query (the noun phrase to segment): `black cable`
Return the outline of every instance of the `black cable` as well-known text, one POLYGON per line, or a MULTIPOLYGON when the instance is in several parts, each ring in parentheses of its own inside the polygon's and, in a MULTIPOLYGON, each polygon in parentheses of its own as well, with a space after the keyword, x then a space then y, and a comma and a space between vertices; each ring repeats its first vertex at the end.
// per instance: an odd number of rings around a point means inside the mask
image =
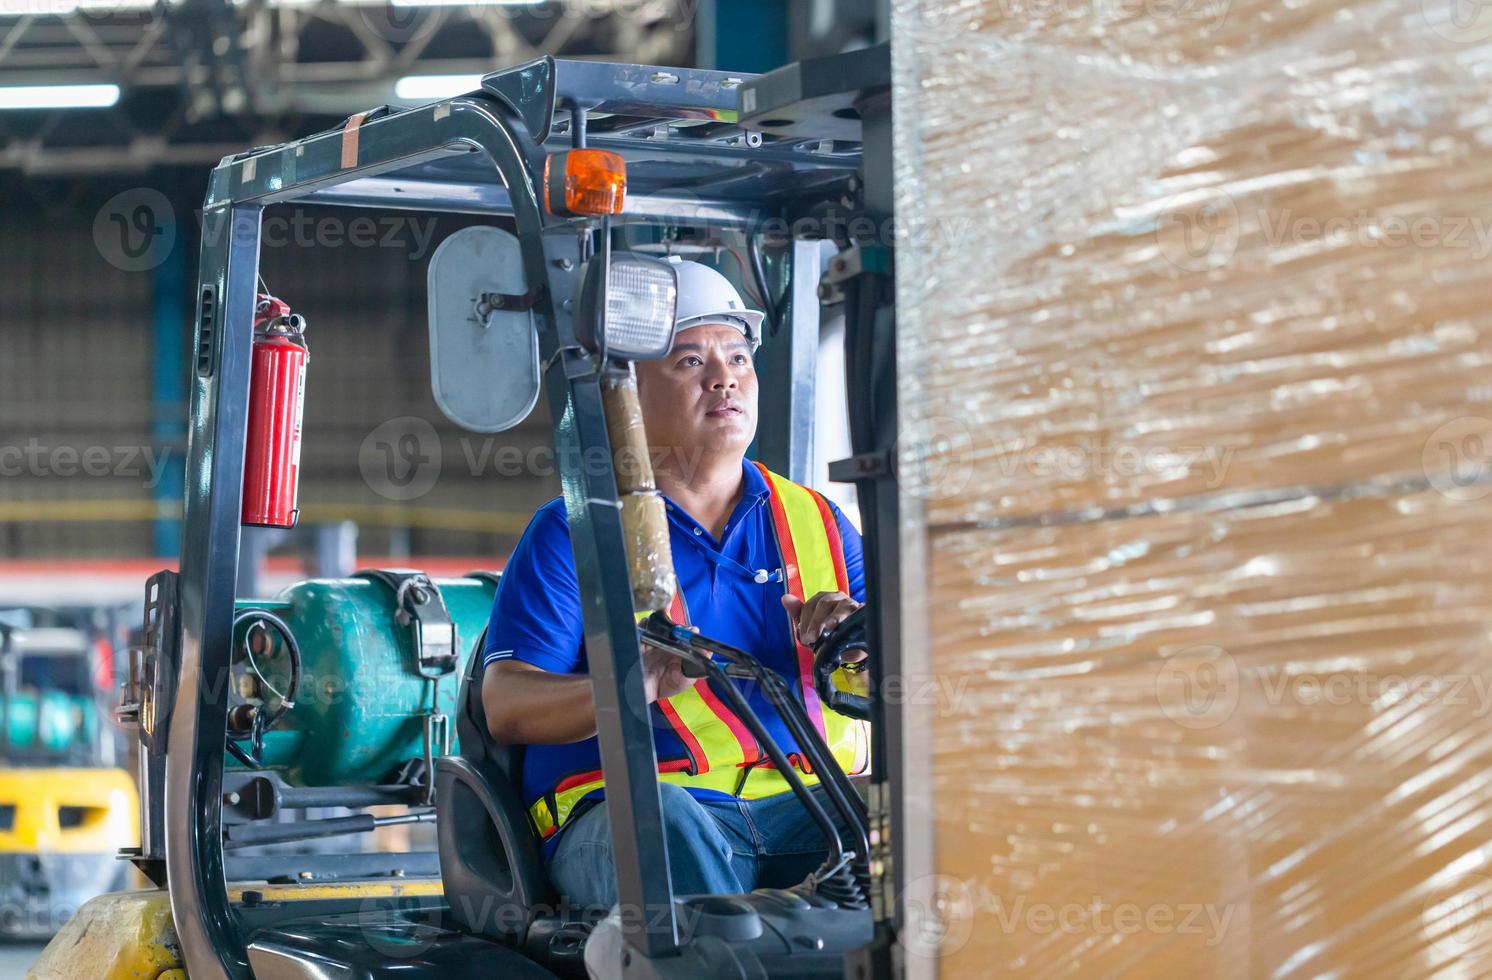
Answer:
POLYGON ((779 332, 781 317, 777 304, 773 302, 773 294, 767 282, 762 256, 759 235, 747 234, 747 251, 757 292, 764 308, 764 314, 767 318, 770 335, 775 337, 779 332))
POLYGON ((226 750, 247 768, 258 770, 263 768, 262 762, 256 757, 250 754, 237 744, 237 740, 230 736, 225 741, 226 750))
MULTIPOLYGON (((233 629, 235 634, 242 623, 251 621, 267 623, 281 633, 290 661, 290 677, 285 694, 279 695, 279 703, 275 711, 264 720, 263 728, 267 730, 275 725, 293 705, 301 678, 302 662, 298 645, 289 627, 282 619, 263 609, 252 608, 241 611, 233 619, 233 629)), ((250 667, 272 693, 279 694, 268 682, 255 661, 246 630, 245 635, 245 649, 248 655, 250 667)))

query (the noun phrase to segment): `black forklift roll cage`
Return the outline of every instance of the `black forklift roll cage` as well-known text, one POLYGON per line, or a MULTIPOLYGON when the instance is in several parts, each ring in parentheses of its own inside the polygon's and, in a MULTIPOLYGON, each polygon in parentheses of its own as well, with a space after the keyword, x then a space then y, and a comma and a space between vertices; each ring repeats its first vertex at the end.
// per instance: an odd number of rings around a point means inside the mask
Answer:
MULTIPOLYGON (((263 209, 288 202, 504 216, 514 221, 539 337, 558 460, 592 459, 588 449, 608 446, 596 363, 576 341, 570 302, 592 222, 555 218, 543 209, 540 193, 546 152, 581 145, 614 150, 628 162, 626 207, 617 224, 803 231, 787 248, 786 294, 761 357, 777 382, 763 406, 759 453, 767 463, 795 480, 807 481, 821 290, 845 301, 852 441, 857 455, 835 467, 834 478, 857 482, 865 527, 871 638, 878 652, 871 682, 899 668, 895 502, 890 452, 895 438, 894 326, 889 242, 852 240, 844 231, 850 215, 879 230, 890 218, 889 50, 884 46, 752 74, 547 59, 488 74, 474 92, 412 109, 383 108, 352 117, 336 130, 226 158, 213 170, 204 208, 196 311, 179 595, 153 600, 160 662, 151 671, 159 709, 142 747, 142 794, 149 799, 138 861, 163 860, 184 961, 194 980, 249 976, 243 925, 227 893, 221 830, 227 686, 237 572, 251 342, 263 209), (820 237, 839 238, 842 250, 820 287, 820 237)), ((578 574, 615 848, 619 903, 663 912, 663 922, 627 934, 630 947, 646 957, 667 957, 678 942, 649 721, 621 706, 640 697, 638 642, 613 473, 609 467, 563 465, 561 474, 578 574)), ((873 864, 881 871, 871 895, 879 942, 895 929, 898 861, 891 827, 899 818, 899 718, 895 705, 876 706, 870 815, 873 864)), ((757 250, 751 250, 758 292, 771 296, 757 250)))

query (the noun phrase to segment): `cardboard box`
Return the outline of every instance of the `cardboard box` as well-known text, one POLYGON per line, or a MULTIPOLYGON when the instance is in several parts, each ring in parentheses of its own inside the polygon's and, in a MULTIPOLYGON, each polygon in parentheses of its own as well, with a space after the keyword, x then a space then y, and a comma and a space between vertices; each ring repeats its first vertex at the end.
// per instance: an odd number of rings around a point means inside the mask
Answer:
POLYGON ((894 15, 901 456, 907 608, 908 672, 932 686, 910 709, 928 766, 907 776, 932 831, 907 870, 941 928, 911 972, 944 976, 1145 976, 1488 975, 1492 966, 1492 602, 1492 174, 1485 66, 1492 62, 1492 9, 1456 18, 1447 3, 1306 4, 903 0, 894 15))

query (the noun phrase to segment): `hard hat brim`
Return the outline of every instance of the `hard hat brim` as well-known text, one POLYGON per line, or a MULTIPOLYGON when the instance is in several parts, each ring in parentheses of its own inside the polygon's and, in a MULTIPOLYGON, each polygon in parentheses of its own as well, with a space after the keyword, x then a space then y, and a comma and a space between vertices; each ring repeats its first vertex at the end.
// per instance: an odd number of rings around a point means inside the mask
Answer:
POLYGON ((761 326, 765 316, 762 312, 749 309, 723 309, 717 311, 695 314, 676 323, 675 333, 694 327, 714 322, 718 322, 733 326, 743 321, 747 327, 747 338, 754 348, 761 344, 761 326))

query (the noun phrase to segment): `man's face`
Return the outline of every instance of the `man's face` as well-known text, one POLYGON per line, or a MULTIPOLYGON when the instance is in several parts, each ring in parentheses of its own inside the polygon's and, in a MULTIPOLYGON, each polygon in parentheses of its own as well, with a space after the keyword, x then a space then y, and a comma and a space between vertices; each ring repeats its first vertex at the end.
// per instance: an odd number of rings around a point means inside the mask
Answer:
POLYGON ((758 385, 750 345, 738 328, 725 324, 706 324, 687 328, 677 335, 673 349, 662 359, 637 363, 640 402, 649 443, 656 449, 687 452, 744 453, 756 433, 758 385))

